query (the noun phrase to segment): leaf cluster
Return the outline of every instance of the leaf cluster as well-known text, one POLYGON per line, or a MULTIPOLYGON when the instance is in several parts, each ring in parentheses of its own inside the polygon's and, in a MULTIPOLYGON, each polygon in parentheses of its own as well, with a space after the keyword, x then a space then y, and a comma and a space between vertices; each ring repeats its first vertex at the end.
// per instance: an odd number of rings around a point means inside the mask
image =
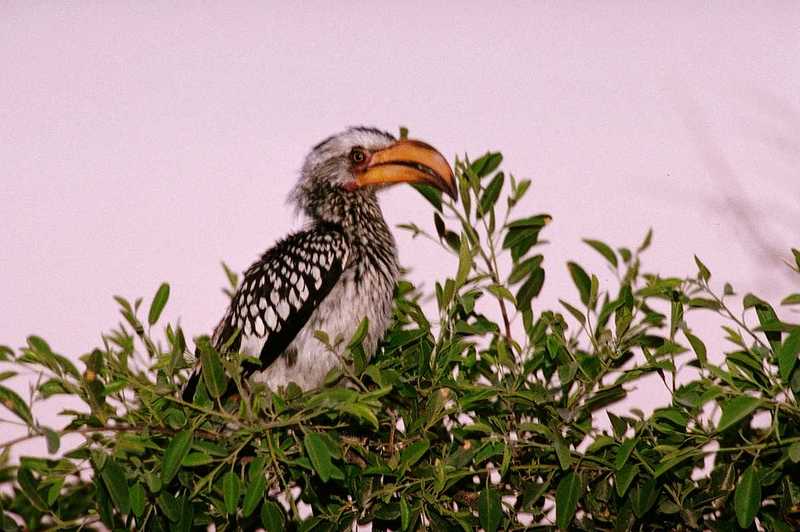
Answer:
MULTIPOLYGON (((174 323, 156 330, 170 293, 166 283, 157 290, 142 321, 142 300, 117 299, 123 321, 82 358, 83 371, 35 335, 19 350, 0 347, 4 381, 24 370, 38 376, 27 399, 0 384, 0 400, 28 434, 2 444, 2 528, 186 530, 202 529, 339 530, 370 522, 375 530, 518 530, 531 528, 585 530, 793 530, 800 525, 800 409, 795 398, 800 389, 800 326, 781 317, 770 304, 750 293, 741 298, 743 313, 730 309, 737 296, 727 283, 720 295, 712 289, 710 270, 696 257, 697 277, 679 278, 644 272, 641 257, 651 243, 651 232, 637 248, 615 247, 591 238, 584 242, 603 258, 616 283, 601 287, 598 276, 574 261, 566 265, 575 287, 563 290, 559 309, 538 308, 537 298, 546 279, 541 234, 552 219, 546 214, 518 215, 515 210, 532 185, 501 170, 502 154, 493 151, 471 162, 467 156, 456 161, 459 202, 447 200, 431 188, 419 187, 434 208, 432 233, 411 223, 402 227, 451 251, 457 266, 427 295, 404 279, 397 286, 392 324, 378 352, 369 358, 361 346, 367 322, 344 343, 320 331, 316 337, 346 361, 318 390, 303 392, 294 384, 276 391, 241 381, 241 355, 214 348, 206 336, 195 339, 204 372, 194 403, 179 398, 189 371, 185 333, 174 323), (669 391, 670 402, 648 414, 634 408, 622 416, 608 410, 636 388, 655 384, 669 391), (42 425, 35 415, 38 403, 68 396, 81 402, 83 409, 62 411, 71 421, 61 430, 42 425), (710 348, 689 326, 697 313, 715 313, 723 322, 725 350, 710 348), (10 449, 26 439, 42 437, 50 455, 10 461, 10 449), (81 434, 83 443, 62 452, 61 438, 81 434), (435 297, 435 311, 423 309, 427 296, 435 297)), ((785 297, 786 306, 800 305, 800 293, 785 297)), ((800 252, 794 249, 791 267, 800 273, 800 252)), ((233 287, 237 277, 225 268, 233 287)))

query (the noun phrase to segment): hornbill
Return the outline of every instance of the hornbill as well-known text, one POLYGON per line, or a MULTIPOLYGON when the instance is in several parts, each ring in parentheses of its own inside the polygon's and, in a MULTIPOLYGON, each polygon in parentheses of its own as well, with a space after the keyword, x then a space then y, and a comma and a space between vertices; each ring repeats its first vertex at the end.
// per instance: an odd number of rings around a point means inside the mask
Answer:
MULTIPOLYGON (((452 171, 445 158, 429 144, 415 140, 398 140, 390 134, 373 128, 353 127, 326 139, 315 146, 305 159, 300 178, 288 199, 310 220, 307 228, 280 240, 247 270, 211 340, 217 349, 226 348, 258 359, 258 364, 244 359, 241 375, 252 382, 262 382, 274 390, 293 381, 305 390, 319 386, 328 372, 344 363, 315 336, 316 331, 325 331, 332 340, 339 337, 349 340, 364 317, 369 320, 363 345, 367 355, 374 352, 390 321, 394 288, 398 275, 396 244, 379 206, 375 191, 396 182, 425 183, 456 197, 456 186, 452 171)), ((184 399, 192 400, 202 371, 198 363, 184 390, 184 399)))

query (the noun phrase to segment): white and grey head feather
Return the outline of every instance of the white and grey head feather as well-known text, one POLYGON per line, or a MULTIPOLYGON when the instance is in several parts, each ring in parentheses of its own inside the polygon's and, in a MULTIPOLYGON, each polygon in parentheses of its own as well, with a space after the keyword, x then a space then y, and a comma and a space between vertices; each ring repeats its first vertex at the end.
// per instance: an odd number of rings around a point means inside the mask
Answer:
POLYGON ((336 196, 340 196, 343 201, 347 201, 347 195, 370 197, 374 195, 374 190, 364 189, 345 194, 342 188, 346 183, 354 179, 351 164, 348 157, 353 148, 360 147, 371 152, 386 148, 397 140, 389 133, 374 128, 358 127, 351 127, 322 141, 313 148, 306 158, 302 168, 300 178, 288 197, 288 202, 294 206, 295 210, 314 218, 324 217, 328 206, 321 204, 320 199, 325 198, 330 207, 335 205, 336 196))

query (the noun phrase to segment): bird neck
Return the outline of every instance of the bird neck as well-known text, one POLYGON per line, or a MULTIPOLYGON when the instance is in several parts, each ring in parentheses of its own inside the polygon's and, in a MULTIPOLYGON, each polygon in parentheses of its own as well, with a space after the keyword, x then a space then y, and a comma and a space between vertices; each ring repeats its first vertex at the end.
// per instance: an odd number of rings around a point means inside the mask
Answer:
POLYGON ((353 191, 346 191, 331 186, 326 191, 318 188, 314 191, 305 195, 305 202, 302 206, 308 216, 317 224, 334 224, 340 226, 351 245, 356 253, 362 248, 378 245, 382 247, 388 247, 393 253, 395 244, 390 230, 385 220, 374 190, 368 189, 353 191))
POLYGON ((365 287, 369 290, 376 289, 390 298, 398 273, 398 265, 396 243, 373 192, 366 201, 361 201, 351 206, 341 224, 350 247, 350 262, 357 287, 365 287))
POLYGON ((361 202, 351 207, 344 218, 342 224, 343 229, 350 243, 356 259, 363 255, 372 255, 376 252, 395 255, 395 244, 393 236, 385 219, 376 198, 372 195, 369 201, 361 202))

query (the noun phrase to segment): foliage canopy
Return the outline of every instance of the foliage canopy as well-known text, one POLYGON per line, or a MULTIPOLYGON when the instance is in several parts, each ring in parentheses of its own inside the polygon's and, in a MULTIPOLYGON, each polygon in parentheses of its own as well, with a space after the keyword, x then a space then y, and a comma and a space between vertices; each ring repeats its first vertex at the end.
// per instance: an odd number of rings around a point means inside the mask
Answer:
MULTIPOLYGON (((241 385, 238 354, 214 351, 206 336, 196 339, 205 369, 196 402, 183 402, 179 393, 187 374, 185 333, 175 324, 155 331, 170 294, 168 284, 161 285, 145 313, 141 302, 117 297, 124 322, 102 337, 102 345, 82 357, 83 371, 35 335, 20 349, 0 348, 5 380, 22 370, 40 375, 27 400, 0 384, 2 404, 27 428, 29 435, 4 444, 0 473, 3 528, 189 530, 215 525, 217 529, 340 530, 371 521, 374 530, 511 530, 531 528, 590 530, 792 530, 800 526, 800 410, 795 397, 800 388, 800 326, 784 321, 768 303, 750 293, 744 296, 741 316, 730 308, 738 297, 727 283, 721 294, 711 289, 709 269, 696 257, 697 277, 679 278, 644 272, 640 256, 651 243, 651 232, 637 248, 614 248, 596 239, 584 241, 605 259, 617 283, 601 287, 598 277, 572 261, 566 265, 576 288, 564 292, 558 310, 539 309, 536 299, 546 279, 540 234, 551 220, 546 214, 518 216, 515 209, 531 185, 501 171, 502 155, 493 151, 474 161, 455 161, 461 201, 452 202, 427 187, 418 189, 434 205, 433 233, 414 225, 401 226, 421 238, 432 238, 454 254, 454 272, 425 294, 406 280, 397 287, 393 323, 378 353, 369 359, 361 347, 361 331, 349 339, 317 337, 350 362, 348 366, 330 373, 323 388, 305 394, 295 386, 276 391, 241 385), (634 407, 627 416, 606 412, 606 407, 625 398, 634 386, 666 386, 672 401, 648 415, 634 407), (78 398, 86 408, 62 412, 72 420, 60 431, 36 421, 33 405, 57 395, 78 398), (727 351, 711 352, 689 326, 694 314, 711 312, 721 316, 727 351), (30 437, 45 437, 50 456, 9 461, 12 446, 30 437), (82 434, 84 443, 59 455, 62 436, 82 434), (230 378, 239 389, 240 398, 221 403, 230 378), (427 315, 420 302, 434 296, 436 315, 427 315)), ((791 268, 800 273, 800 252, 794 250, 791 268)), ((791 294, 782 304, 800 305, 800 294, 791 294)))

